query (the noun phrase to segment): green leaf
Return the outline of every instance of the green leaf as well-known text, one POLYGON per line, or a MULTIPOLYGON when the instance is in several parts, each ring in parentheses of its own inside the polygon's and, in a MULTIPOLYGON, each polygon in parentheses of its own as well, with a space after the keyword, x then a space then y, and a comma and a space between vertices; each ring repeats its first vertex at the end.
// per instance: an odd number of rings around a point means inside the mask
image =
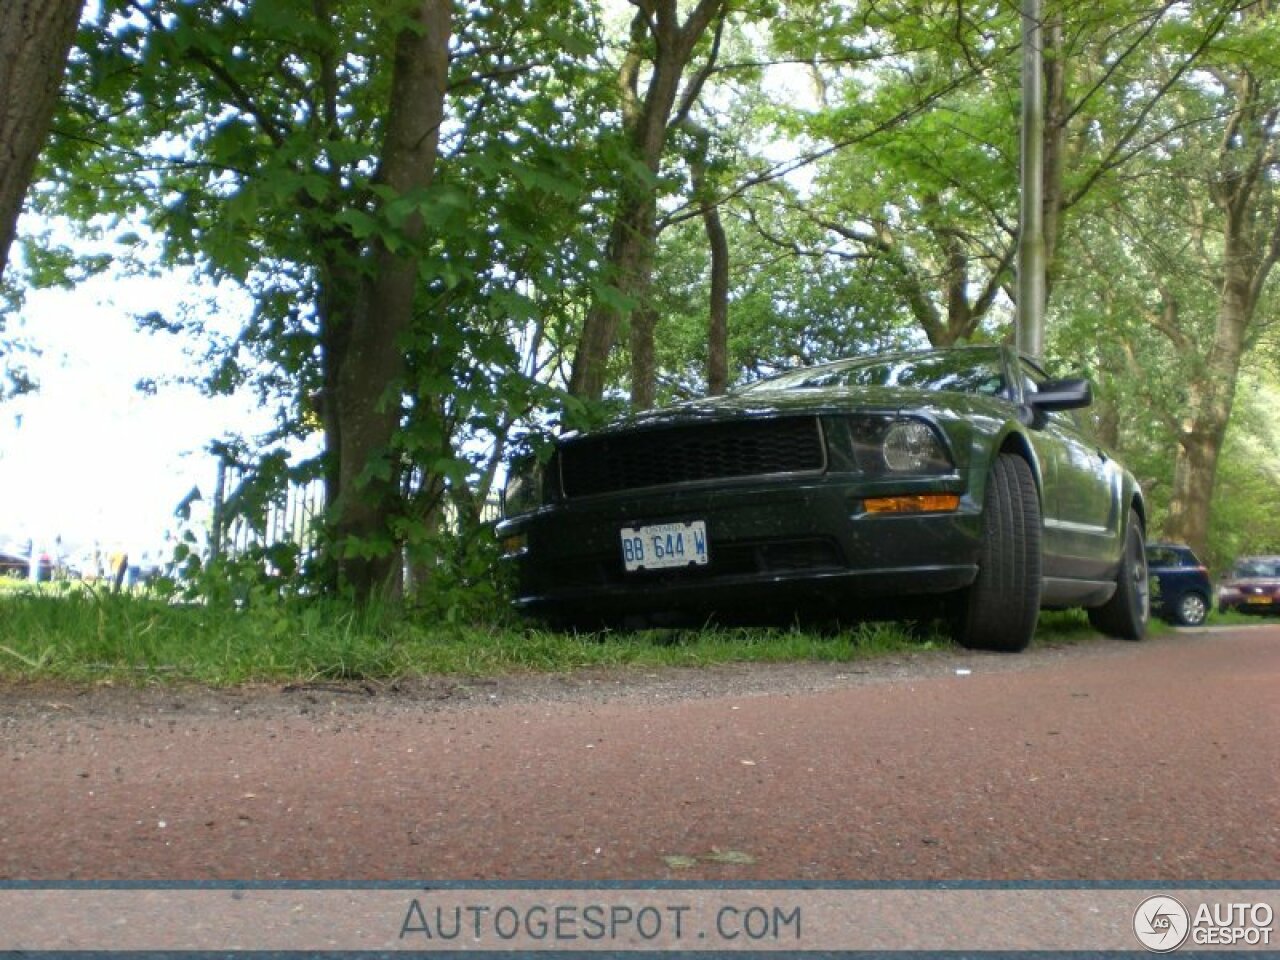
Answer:
POLYGON ((356 209, 345 209, 335 214, 333 218, 336 223, 346 226, 355 238, 365 240, 381 230, 378 220, 363 211, 356 209))

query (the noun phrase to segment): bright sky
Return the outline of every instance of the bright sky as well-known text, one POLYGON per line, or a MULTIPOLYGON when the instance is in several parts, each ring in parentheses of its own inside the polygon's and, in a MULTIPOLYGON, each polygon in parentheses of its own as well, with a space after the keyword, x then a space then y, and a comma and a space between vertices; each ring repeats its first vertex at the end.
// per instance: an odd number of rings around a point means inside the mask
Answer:
MULTIPOLYGON (((48 547, 60 535, 66 549, 91 547, 96 540, 105 549, 118 545, 134 553, 158 548, 165 531, 175 529, 174 508, 194 485, 209 498, 215 481, 215 462, 206 452, 209 442, 233 430, 265 428, 264 414, 246 397, 208 399, 192 387, 163 387, 151 397, 136 390, 137 381, 195 371, 182 340, 170 335, 139 332, 133 317, 153 310, 170 311, 193 289, 180 279, 99 276, 74 289, 30 292, 20 313, 6 317, 5 338, 21 337, 40 350, 40 356, 26 358, 26 367, 40 386, 36 394, 0 402, 0 549, 29 537, 48 547)), ((232 312, 245 309, 243 295, 219 296, 232 312)), ((236 327, 241 318, 229 315, 221 319, 236 327)))

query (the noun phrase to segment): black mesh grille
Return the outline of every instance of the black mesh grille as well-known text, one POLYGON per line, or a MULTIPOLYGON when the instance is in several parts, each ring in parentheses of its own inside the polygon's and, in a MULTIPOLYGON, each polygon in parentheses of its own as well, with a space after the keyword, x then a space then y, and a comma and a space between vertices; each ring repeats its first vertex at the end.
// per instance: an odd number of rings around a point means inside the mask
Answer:
POLYGON ((558 453, 565 497, 571 498, 638 488, 717 479, 818 471, 824 467, 823 446, 816 417, 787 417, 696 424, 584 438, 565 444, 558 453))

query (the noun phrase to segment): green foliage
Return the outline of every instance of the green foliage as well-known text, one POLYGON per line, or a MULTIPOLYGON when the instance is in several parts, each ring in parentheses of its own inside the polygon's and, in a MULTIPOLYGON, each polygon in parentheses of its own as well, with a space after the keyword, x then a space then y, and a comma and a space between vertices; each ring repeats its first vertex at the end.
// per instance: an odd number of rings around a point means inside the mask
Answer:
POLYGON ((458 10, 450 94, 437 174, 429 188, 400 195, 379 180, 378 153, 388 107, 390 44, 405 3, 302 2, 195 5, 169 0, 143 6, 121 1, 101 4, 84 28, 71 68, 68 100, 37 199, 39 209, 85 218, 105 212, 145 222, 163 238, 166 263, 190 265, 248 290, 256 306, 235 339, 219 342, 197 317, 157 316, 148 324, 208 342, 211 365, 206 387, 215 394, 250 388, 282 414, 274 434, 245 445, 238 459, 259 478, 244 490, 249 507, 279 495, 300 469, 326 476, 338 451, 292 470, 281 469, 275 446, 314 435, 333 392, 325 360, 334 345, 325 320, 332 303, 359 301, 370 244, 416 258, 421 279, 415 319, 404 348, 409 382, 390 384, 382 402, 402 409, 402 428, 391 448, 364 466, 364 477, 390 477, 409 464, 397 531, 407 540, 376 536, 341 545, 353 557, 432 547, 445 503, 483 502, 507 442, 540 422, 559 401, 542 370, 568 336, 592 282, 590 259, 599 247, 591 232, 607 214, 588 201, 610 177, 608 129, 598 119, 615 96, 584 52, 597 49, 593 8, 566 0, 495 4, 458 10), (408 227, 426 225, 420 241, 408 227))
MULTIPOLYGON (((729 369, 745 382, 795 365, 806 365, 859 353, 909 345, 915 336, 900 300, 893 295, 882 265, 874 261, 850 260, 817 252, 812 256, 781 252, 768 237, 770 230, 782 230, 780 206, 741 211, 733 206, 724 212, 731 253, 729 369)), ((657 268, 657 307, 662 320, 663 337, 657 345, 662 393, 666 399, 686 399, 704 393, 709 263, 701 223, 691 219, 666 232, 657 268)))
MULTIPOLYGON (((254 306, 235 336, 222 340, 199 313, 168 311, 145 318, 147 328, 192 337, 207 351, 209 393, 251 390, 280 416, 272 434, 231 443, 232 460, 249 470, 227 509, 261 531, 259 546, 188 576, 214 608, 252 611, 308 599, 330 577, 334 552, 406 558, 421 616, 462 624, 502 605, 503 585, 482 513, 513 451, 541 447, 556 428, 594 423, 618 409, 630 370, 625 350, 614 351, 608 402, 589 405, 562 392, 572 351, 590 304, 656 309, 659 398, 671 401, 705 392, 710 262, 698 204, 715 202, 730 242, 729 369, 738 381, 842 355, 933 341, 1002 339, 1009 333, 1017 199, 1020 17, 1012 4, 735 2, 723 34, 701 38, 695 64, 718 42, 720 58, 680 128, 670 131, 657 173, 637 159, 624 131, 617 69, 628 42, 594 0, 509 0, 456 6, 449 92, 436 175, 430 187, 399 194, 378 175, 390 93, 392 43, 410 8, 403 0, 248 0, 223 4, 102 0, 87 15, 32 208, 112 237, 131 270, 186 265, 249 292, 254 306), (333 389, 331 307, 359 299, 374 248, 414 257, 419 275, 413 322, 402 341, 405 381, 387 384, 381 402, 399 413, 400 430, 364 475, 400 479, 393 519, 381 533, 345 543, 270 543, 263 517, 288 486, 332 477, 334 451, 300 460, 323 437, 333 389), (604 269, 611 218, 632 190, 653 194, 661 222, 650 302, 642 303, 604 269), (128 262, 141 230, 162 238, 161 263, 128 262), (779 78, 813 95, 779 96, 779 78), (779 161, 783 145, 809 160, 779 161)), ((1060 209, 1049 327, 1050 361, 1096 379, 1100 432, 1145 483, 1157 530, 1166 516, 1174 459, 1195 384, 1204 384, 1222 286, 1220 223, 1207 189, 1245 173, 1243 151, 1217 156, 1232 112, 1224 77, 1245 63, 1272 107, 1280 80, 1277 16, 1252 4, 1164 4, 1103 0, 1084 8, 1051 1, 1046 13, 1064 27, 1049 62, 1063 65, 1060 209)), ((1213 561, 1274 542, 1276 448, 1251 393, 1239 403, 1217 485, 1213 561)), ((37 236, 27 242, 25 283, 71 284, 108 266, 37 236)), ((1249 332, 1253 368, 1274 367, 1273 333, 1262 323, 1249 332)), ((1254 227, 1268 229, 1280 207, 1269 176, 1254 227)), ((1259 371, 1248 390, 1269 397, 1271 377, 1259 371)), ((1275 293, 1266 289, 1258 314, 1275 315, 1275 293)))
POLYGON ((1238 556, 1249 554, 1280 554, 1280 427, 1276 422, 1275 412, 1280 401, 1280 385, 1272 374, 1259 378, 1248 378, 1240 385, 1231 427, 1226 437, 1213 500, 1213 524, 1208 554, 1205 561, 1217 575, 1225 573, 1238 556))
MULTIPOLYGON (((1275 304, 1274 283, 1262 287, 1255 312, 1236 333, 1224 323, 1227 226, 1218 188, 1239 178, 1250 155, 1250 111, 1274 108, 1280 94, 1275 48, 1255 41, 1275 33, 1275 15, 1238 14, 1227 6, 1180 11, 1160 20, 1149 41, 1117 67, 1106 89, 1087 101, 1091 142, 1081 148, 1103 165, 1108 157, 1127 157, 1128 176, 1103 176, 1069 224, 1050 324, 1051 351, 1086 368, 1098 382, 1103 437, 1140 476, 1153 508, 1153 532, 1165 532, 1180 448, 1190 435, 1210 433, 1221 446, 1206 558, 1218 569, 1247 545, 1275 542, 1269 519, 1280 507, 1271 491, 1276 455, 1269 431, 1254 413, 1255 397, 1271 380, 1261 356, 1246 351, 1268 339, 1275 304), (1227 133, 1238 99, 1228 79, 1244 68, 1258 79, 1257 102, 1241 115, 1237 143, 1227 133), (1205 412, 1224 408, 1205 402, 1218 391, 1229 410, 1238 372, 1230 359, 1237 343, 1244 348, 1241 395, 1236 400, 1230 430, 1215 426, 1205 412), (1159 100, 1150 95, 1153 76, 1167 85, 1159 100)), ((1260 212, 1251 229, 1270 235, 1278 202, 1273 177, 1264 177, 1250 199, 1260 212)))

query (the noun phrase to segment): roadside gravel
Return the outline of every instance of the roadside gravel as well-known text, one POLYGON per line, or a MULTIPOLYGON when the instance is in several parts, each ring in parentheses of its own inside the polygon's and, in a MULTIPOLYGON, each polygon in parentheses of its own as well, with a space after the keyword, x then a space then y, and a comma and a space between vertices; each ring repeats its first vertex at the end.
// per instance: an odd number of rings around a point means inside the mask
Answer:
POLYGON ((947 675, 959 670, 988 673, 1033 670, 1057 661, 1122 655, 1128 646, 1100 639, 1078 643, 1038 645, 1017 656, 946 648, 841 662, 743 663, 700 667, 589 669, 560 672, 526 672, 487 677, 433 676, 335 682, 323 681, 212 687, 182 682, 71 684, 60 682, 0 683, 0 730, 14 730, 34 722, 76 717, 125 719, 180 712, 189 716, 251 716, 344 715, 485 709, 502 704, 571 703, 600 704, 637 699, 657 703, 725 696, 793 695, 861 685, 947 675))

